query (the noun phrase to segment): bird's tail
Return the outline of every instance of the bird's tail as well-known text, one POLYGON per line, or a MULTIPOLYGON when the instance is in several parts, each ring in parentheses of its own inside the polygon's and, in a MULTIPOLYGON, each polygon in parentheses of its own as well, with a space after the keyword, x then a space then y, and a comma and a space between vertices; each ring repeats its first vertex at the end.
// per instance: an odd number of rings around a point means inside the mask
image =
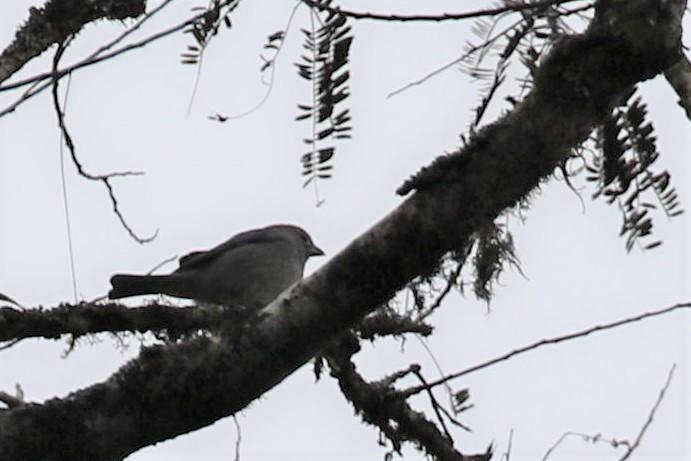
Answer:
POLYGON ((140 275, 116 274, 110 280, 112 288, 108 294, 110 299, 116 299, 140 295, 165 293, 169 284, 169 276, 165 275, 140 275))

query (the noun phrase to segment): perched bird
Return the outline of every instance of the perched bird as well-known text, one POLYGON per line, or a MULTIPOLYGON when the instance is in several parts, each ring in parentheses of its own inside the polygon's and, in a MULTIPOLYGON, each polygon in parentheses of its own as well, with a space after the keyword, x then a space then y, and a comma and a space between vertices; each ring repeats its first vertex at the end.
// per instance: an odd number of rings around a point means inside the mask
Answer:
POLYGON ((138 275, 116 274, 111 279, 112 288, 107 296, 112 299, 148 294, 164 294, 176 297, 192 299, 198 302, 259 309, 270 303, 284 290, 302 278, 306 260, 311 256, 324 255, 323 251, 315 245, 306 231, 294 225, 274 225, 263 228, 247 231, 236 235, 211 250, 192 252, 180 258, 178 269, 168 275, 138 275))

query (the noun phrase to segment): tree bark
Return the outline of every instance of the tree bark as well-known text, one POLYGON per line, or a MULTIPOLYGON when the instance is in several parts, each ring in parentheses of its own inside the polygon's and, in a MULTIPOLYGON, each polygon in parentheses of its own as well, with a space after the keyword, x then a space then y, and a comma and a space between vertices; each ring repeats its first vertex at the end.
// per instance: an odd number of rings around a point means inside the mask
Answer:
POLYGON ((684 0, 611 0, 598 2, 594 21, 584 34, 563 38, 542 62, 531 92, 511 113, 479 132, 463 150, 438 159, 401 187, 402 194, 415 190, 402 204, 307 279, 288 290, 247 324, 228 328, 227 334, 210 338, 203 337, 176 345, 149 347, 106 381, 61 398, 0 413, 0 460, 35 459, 48 460, 118 460, 143 447, 205 426, 240 410, 286 377, 326 346, 334 336, 392 297, 404 284, 416 276, 430 272, 445 253, 461 247, 473 233, 530 192, 552 172, 636 83, 661 73, 681 59, 681 19, 685 6, 684 0))
POLYGON ((0 84, 20 69, 29 61, 43 52, 53 45, 64 42, 69 36, 77 33, 86 24, 100 19, 119 20, 130 18, 135 18, 144 13, 147 0, 50 0, 41 8, 30 8, 30 14, 27 20, 18 30, 12 43, 0 55, 0 84))

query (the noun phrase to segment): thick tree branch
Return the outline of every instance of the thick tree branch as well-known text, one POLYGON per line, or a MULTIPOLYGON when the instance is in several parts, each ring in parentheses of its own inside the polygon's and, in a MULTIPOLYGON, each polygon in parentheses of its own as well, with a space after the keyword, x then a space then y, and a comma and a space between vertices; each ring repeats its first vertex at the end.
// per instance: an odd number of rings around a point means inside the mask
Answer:
POLYGON ((685 111, 687 118, 691 119, 691 63, 686 56, 682 56, 682 58, 669 68, 665 70, 664 75, 679 97, 678 103, 685 111))
POLYGON ((357 331, 359 338, 366 340, 373 340, 375 337, 380 336, 402 335, 406 333, 416 333, 426 337, 433 333, 433 327, 419 319, 415 319, 410 316, 396 314, 386 310, 379 310, 378 312, 366 317, 359 323, 355 329, 357 331))
POLYGON ((0 307, 0 342, 31 337, 57 338, 65 334, 77 336, 102 332, 130 332, 165 331, 172 337, 202 329, 210 330, 223 322, 232 321, 241 317, 227 310, 198 308, 183 308, 163 305, 155 303, 133 309, 117 303, 99 304, 83 303, 76 305, 64 305, 48 310, 35 309, 19 310, 8 307, 0 307))
MULTIPOLYGON (((400 452, 401 442, 406 441, 414 442, 424 449, 433 459, 441 461, 466 461, 470 459, 488 461, 492 456, 491 448, 486 454, 466 456, 456 450, 447 432, 443 433, 421 413, 414 411, 392 386, 394 379, 386 379, 380 382, 371 383, 364 380, 357 372, 351 357, 357 350, 357 341, 353 336, 345 335, 339 342, 328 349, 326 357, 331 369, 331 375, 336 378, 343 393, 366 422, 379 428, 390 441, 396 451, 400 452)), ((412 372, 418 374, 418 370, 414 366, 412 372)))
POLYGON ((635 83, 655 76, 679 60, 683 0, 609 0, 598 2, 594 22, 585 34, 563 39, 542 63, 532 92, 511 113, 479 133, 463 151, 443 158, 406 185, 405 191, 418 190, 410 198, 316 272, 274 301, 254 320, 219 338, 200 338, 181 344, 149 348, 103 383, 45 403, 10 410, 0 414, 0 459, 82 460, 119 459, 143 447, 210 424, 241 409, 285 378, 328 344, 334 336, 391 298, 397 291, 417 275, 430 273, 446 252, 459 249, 474 232, 535 188, 580 143, 635 83))
POLYGON ((0 82, 4 81, 16 72, 30 60, 40 54, 54 44, 61 43, 88 23, 99 19, 120 20, 137 17, 145 12, 146 0, 50 0, 41 8, 31 8, 29 17, 25 24, 18 29, 14 40, 0 55, 0 82))

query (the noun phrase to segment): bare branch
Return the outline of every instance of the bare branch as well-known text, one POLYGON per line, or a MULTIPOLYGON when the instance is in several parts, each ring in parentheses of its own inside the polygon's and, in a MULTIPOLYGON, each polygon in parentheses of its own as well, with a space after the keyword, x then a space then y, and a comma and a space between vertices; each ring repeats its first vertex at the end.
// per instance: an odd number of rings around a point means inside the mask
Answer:
POLYGON ((233 419, 236 430, 235 454, 235 456, 234 461, 240 461, 240 451, 242 439, 242 436, 241 427, 238 420, 236 415, 233 415, 233 419))
POLYGON ((651 424, 654 416, 658 408, 664 397, 665 393, 669 387, 676 367, 675 363, 671 368, 664 386, 660 391, 659 395, 654 405, 649 414, 647 419, 638 435, 631 446, 627 448, 627 452, 620 458, 620 461, 626 461, 634 451, 640 444, 641 439, 651 424))
POLYGON ((31 59, 37 56, 54 44, 62 43, 70 36, 76 33, 86 24, 99 19, 122 20, 136 17, 144 13, 146 0, 49 0, 43 8, 30 8, 30 15, 28 20, 17 32, 14 40, 0 55, 0 82, 4 81, 12 75, 31 59))
POLYGON ((511 429, 509 433, 508 445, 506 451, 503 455, 502 457, 503 461, 510 461, 510 457, 512 448, 513 436, 513 429, 511 429))
POLYGON ((0 351, 3 351, 11 348, 23 340, 21 339, 15 339, 13 340, 7 342, 7 343, 0 345, 0 351))
POLYGON ((162 267, 177 260, 178 260, 178 255, 174 255, 172 256, 167 258, 162 261, 155 266, 146 273, 146 275, 150 275, 162 267))
MULTIPOLYGON (((442 414, 448 418, 451 423, 463 429, 468 432, 472 430, 467 426, 463 424, 450 414, 437 400, 433 393, 432 388, 426 390, 428 397, 439 422, 442 427, 447 438, 453 442, 453 439, 445 424, 442 414)), ((419 367, 413 371, 413 372, 424 385, 428 384, 419 367)))
MULTIPOLYGON (((338 381, 340 389, 366 423, 371 424, 378 428, 392 444, 395 451, 400 453, 402 447, 401 443, 407 441, 414 442, 435 459, 449 461, 466 461, 470 459, 487 460, 491 457, 491 451, 485 454, 466 456, 456 450, 447 430, 443 433, 430 421, 425 418, 423 414, 413 410, 404 399, 399 398, 396 390, 391 386, 392 380, 388 378, 378 382, 370 383, 364 380, 357 372, 351 357, 359 348, 357 341, 353 336, 344 335, 339 343, 329 348, 326 354, 327 361, 331 369, 331 373, 338 381)), ((396 377, 411 372, 416 373, 415 366, 394 375, 396 377)), ((442 415, 438 412, 438 416, 443 426, 442 415)))
POLYGON ((451 273, 445 276, 446 281, 446 285, 433 301, 425 308, 424 312, 420 315, 421 319, 425 319, 428 317, 441 306, 442 301, 446 298, 451 291, 452 288, 458 286, 458 281, 464 264, 458 263, 455 269, 452 270, 451 273))
POLYGON ((504 6, 490 9, 479 10, 465 13, 446 13, 435 15, 408 15, 382 14, 367 12, 359 12, 343 9, 339 7, 333 7, 315 0, 300 0, 309 7, 336 14, 339 14, 356 19, 363 19, 387 21, 399 21, 403 22, 414 21, 436 21, 459 20, 487 16, 495 16, 507 12, 518 11, 522 11, 530 9, 536 9, 558 4, 563 4, 575 1, 583 1, 581 0, 541 0, 528 3, 511 3, 504 6))
MULTIPOLYGON (((191 18, 136 42, 126 45, 107 53, 101 54, 105 51, 110 49, 139 27, 145 21, 170 2, 166 2, 154 10, 146 17, 111 42, 101 47, 87 58, 61 69, 39 74, 13 83, 0 86, 0 91, 6 91, 28 85, 32 85, 25 93, 14 102, 0 111, 0 117, 12 112, 25 101, 39 94, 52 85, 54 79, 61 79, 77 70, 118 56, 129 51, 143 47, 184 29, 202 17, 204 13, 196 15, 191 18)), ((227 0, 227 2, 235 0, 227 0)))
MULTIPOLYGON (((198 14, 186 20, 138 41, 129 44, 105 54, 103 53, 109 50, 119 43, 129 35, 141 27, 143 23, 159 12, 173 0, 166 0, 163 4, 153 10, 133 26, 114 39, 110 42, 100 47, 92 54, 78 62, 58 70, 38 74, 28 78, 0 86, 0 91, 7 91, 34 83, 57 77, 61 78, 69 74, 78 69, 107 60, 129 51, 140 48, 180 31, 202 18, 205 13, 198 14)), ((228 3, 235 0, 227 0, 223 3, 228 3)))
POLYGON ((661 402, 667 389, 669 388, 673 374, 676 368, 676 364, 674 364, 669 371, 666 382, 660 392, 658 398, 650 411, 647 419, 633 443, 627 440, 612 439, 604 437, 600 434, 590 435, 577 432, 569 431, 565 433, 558 439, 556 443, 549 448, 541 460, 546 461, 560 444, 568 437, 577 437, 582 439, 587 442, 596 443, 605 443, 614 448, 622 447, 626 447, 626 451, 619 461, 625 461, 638 447, 643 436, 652 422, 653 417, 661 402))
POLYGON ((403 86, 387 94, 387 99, 397 95, 415 86, 421 85, 432 78, 461 63, 481 49, 489 46, 504 36, 508 32, 513 29, 522 22, 522 19, 513 23, 484 41, 483 43, 473 46, 468 49, 459 57, 429 72, 424 76, 406 84, 403 86))
MULTIPOLYGON (((81 176, 90 180, 103 182, 108 192, 114 212, 118 218, 121 224, 133 239, 142 244, 152 241, 156 237, 158 230, 148 237, 141 237, 137 235, 125 220, 119 208, 117 199, 110 181, 112 177, 141 175, 141 172, 118 172, 101 175, 94 175, 86 172, 76 154, 76 149, 74 143, 66 125, 64 113, 59 100, 59 82, 56 77, 53 81, 53 88, 52 92, 54 109, 58 118, 58 123, 72 160, 81 176)), ((60 43, 56 52, 53 63, 54 70, 56 70, 59 62, 66 48, 66 44, 60 43)))
POLYGON ((680 303, 661 309, 626 318, 621 320, 601 325, 594 326, 577 332, 561 336, 541 340, 529 345, 514 350, 510 352, 473 366, 464 370, 451 374, 423 386, 417 386, 409 389, 403 392, 406 397, 418 393, 460 377, 491 366, 527 352, 549 345, 584 337, 594 333, 612 329, 650 318, 667 314, 674 311, 691 307, 691 302, 680 303))
POLYGON ((623 446, 630 447, 631 443, 627 440, 610 439, 602 436, 600 433, 593 435, 570 431, 568 431, 561 435, 561 436, 546 452, 541 461, 547 461, 548 459, 561 444, 569 437, 576 437, 591 443, 604 443, 616 448, 623 446))

